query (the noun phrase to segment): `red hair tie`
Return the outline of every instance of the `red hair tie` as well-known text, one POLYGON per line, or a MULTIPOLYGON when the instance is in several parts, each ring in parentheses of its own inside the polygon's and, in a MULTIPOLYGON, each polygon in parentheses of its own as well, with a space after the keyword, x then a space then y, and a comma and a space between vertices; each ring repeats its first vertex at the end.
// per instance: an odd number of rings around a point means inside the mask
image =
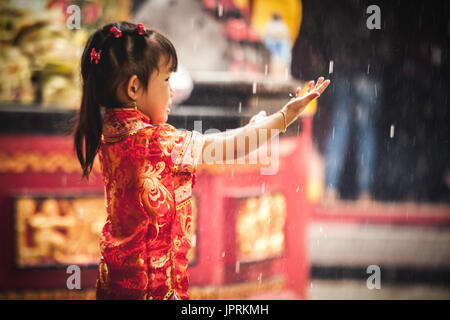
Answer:
POLYGON ((137 25, 136 29, 139 35, 145 35, 145 26, 141 23, 137 24, 137 25))
POLYGON ((92 48, 91 53, 91 57, 90 62, 92 63, 94 60, 95 64, 98 64, 98 62, 101 57, 101 51, 103 50, 99 50, 97 53, 95 50, 95 48, 92 48))
POLYGON ((118 38, 122 36, 122 31, 117 28, 114 26, 110 28, 110 32, 114 34, 115 38, 118 38))

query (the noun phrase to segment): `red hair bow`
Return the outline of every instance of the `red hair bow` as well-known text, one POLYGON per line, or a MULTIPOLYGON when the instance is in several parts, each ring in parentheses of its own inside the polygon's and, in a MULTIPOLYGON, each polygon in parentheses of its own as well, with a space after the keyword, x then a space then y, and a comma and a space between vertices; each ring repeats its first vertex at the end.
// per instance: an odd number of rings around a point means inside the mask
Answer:
POLYGON ((110 32, 113 33, 116 38, 118 38, 122 36, 122 31, 117 28, 114 26, 110 28, 110 32))
POLYGON ((99 50, 97 53, 95 50, 95 48, 92 48, 91 53, 91 57, 90 62, 92 63, 94 60, 95 64, 98 64, 98 62, 101 57, 101 51, 103 50, 99 50))
POLYGON ((145 27, 142 23, 138 23, 140 24, 137 24, 136 30, 137 30, 139 35, 145 35, 145 27))

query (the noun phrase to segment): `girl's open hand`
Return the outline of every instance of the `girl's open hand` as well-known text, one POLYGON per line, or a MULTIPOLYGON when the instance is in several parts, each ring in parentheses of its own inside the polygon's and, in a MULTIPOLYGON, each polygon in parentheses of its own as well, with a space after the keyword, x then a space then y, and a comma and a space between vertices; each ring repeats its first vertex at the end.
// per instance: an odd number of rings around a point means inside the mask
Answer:
POLYGON ((282 110, 284 110, 289 113, 291 113, 297 116, 303 111, 310 102, 319 97, 323 93, 330 83, 330 80, 326 80, 322 77, 319 77, 316 84, 314 81, 309 81, 307 90, 305 94, 301 96, 301 88, 297 88, 296 93, 296 97, 291 99, 285 106, 282 110))

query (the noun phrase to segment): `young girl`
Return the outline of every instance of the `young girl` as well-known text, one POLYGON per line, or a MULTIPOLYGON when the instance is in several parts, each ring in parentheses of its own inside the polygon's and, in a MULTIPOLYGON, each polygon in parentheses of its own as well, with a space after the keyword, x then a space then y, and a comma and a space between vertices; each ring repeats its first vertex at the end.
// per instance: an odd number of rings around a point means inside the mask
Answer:
POLYGON ((310 82, 307 94, 300 96, 300 92, 278 112, 269 116, 261 115, 252 119, 248 125, 225 133, 203 135, 199 133, 179 130, 166 123, 170 109, 173 92, 169 84, 170 74, 177 70, 177 55, 174 47, 168 39, 155 30, 145 28, 142 24, 120 22, 106 25, 91 35, 84 50, 81 63, 83 86, 82 101, 74 131, 74 147, 83 170, 83 177, 89 178, 95 156, 98 152, 105 186, 107 217, 100 240, 101 258, 96 288, 98 299, 188 299, 188 286, 189 282, 187 253, 190 249, 191 209, 191 198, 194 174, 198 163, 211 161, 202 156, 204 149, 208 146, 225 150, 227 144, 234 143, 233 159, 244 156, 258 147, 238 146, 236 140, 267 129, 270 137, 276 134, 273 129, 284 131, 299 115, 309 102, 320 96, 330 82, 322 79, 310 82))

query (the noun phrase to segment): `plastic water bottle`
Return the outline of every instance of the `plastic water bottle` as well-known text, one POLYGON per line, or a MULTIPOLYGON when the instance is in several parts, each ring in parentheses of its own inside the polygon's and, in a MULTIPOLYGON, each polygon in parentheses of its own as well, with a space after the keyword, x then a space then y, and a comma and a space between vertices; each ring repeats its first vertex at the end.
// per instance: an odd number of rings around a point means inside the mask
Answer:
POLYGON ((285 77, 286 81, 290 76, 290 70, 292 55, 291 51, 292 49, 290 32, 287 26, 283 21, 278 14, 274 14, 271 21, 267 24, 263 38, 264 43, 270 52, 271 60, 269 71, 270 74, 277 77, 285 77))

